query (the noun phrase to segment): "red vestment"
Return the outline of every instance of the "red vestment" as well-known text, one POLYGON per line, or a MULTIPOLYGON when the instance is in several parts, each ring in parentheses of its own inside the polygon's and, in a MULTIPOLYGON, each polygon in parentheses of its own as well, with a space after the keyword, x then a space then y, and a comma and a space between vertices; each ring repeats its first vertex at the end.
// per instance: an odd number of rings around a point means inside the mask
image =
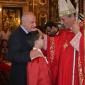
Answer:
POLYGON ((60 32, 59 34, 53 37, 49 37, 48 35, 47 40, 47 57, 49 64, 52 76, 53 85, 55 85, 55 83, 56 83, 58 79, 56 78, 58 78, 58 74, 59 62, 59 56, 61 48, 61 45, 62 41, 61 43, 62 38, 61 36, 60 38, 61 34, 60 32))
MULTIPOLYGON (((48 48, 47 51, 47 55, 50 67, 52 73, 53 85, 72 85, 73 69, 73 63, 74 53, 74 49, 70 43, 70 42, 74 37, 75 36, 74 33, 69 30, 64 30, 63 32, 62 30, 59 36, 52 37, 48 37, 48 44, 47 42, 48 46, 47 44, 48 48)), ((80 79, 79 81, 80 77, 79 74, 78 59, 79 53, 80 52, 76 51, 76 59, 75 64, 74 79, 74 85, 80 85, 80 79)), ((84 59, 82 58, 81 58, 82 60, 84 59)))
POLYGON ((63 39, 62 40, 63 44, 62 42, 62 47, 59 62, 59 69, 58 73, 59 71, 58 76, 58 83, 55 84, 58 85, 72 85, 73 74, 74 76, 74 85, 84 85, 82 84, 84 83, 80 84, 81 80, 82 81, 79 75, 79 71, 81 71, 79 67, 81 66, 82 68, 83 66, 83 61, 81 60, 84 60, 82 53, 83 53, 83 48, 82 50, 83 46, 82 48, 81 46, 83 43, 82 44, 80 43, 80 48, 79 53, 76 49, 76 57, 75 55, 76 59, 75 62, 75 66, 74 75, 73 72, 73 68, 74 54, 74 49, 70 43, 70 42, 74 37, 75 36, 72 32, 68 30, 68 31, 63 32, 62 35, 63 39), (79 59, 80 57, 80 62, 82 61, 81 65, 79 66, 80 63, 79 63, 79 59), (81 49, 81 53, 80 51, 81 49))
POLYGON ((83 34, 80 40, 79 53, 78 63, 79 75, 79 81, 81 85, 84 85, 85 81, 84 78, 84 66, 85 68, 84 64, 85 60, 84 62, 84 55, 85 57, 84 52, 84 37, 83 34))
POLYGON ((28 64, 27 69, 27 82, 28 80, 27 85, 52 85, 51 79, 50 75, 51 77, 50 72, 48 65, 46 61, 43 57, 38 57, 34 59, 28 64))
MULTIPOLYGON (((67 30, 66 30, 62 32, 62 44, 60 56, 59 63, 59 67, 58 71, 59 69, 58 73, 59 71, 58 76, 58 83, 55 84, 57 85, 72 85, 72 76, 73 62, 73 58, 74 50, 70 43, 71 39, 75 36, 74 35, 71 31, 67 30)), ((77 72, 74 73, 77 74, 77 72)), ((77 83, 76 85, 78 85, 77 83)))
POLYGON ((84 64, 85 64, 85 58, 84 57, 85 57, 85 48, 84 48, 84 30, 83 27, 84 27, 84 21, 82 21, 80 24, 82 25, 80 25, 80 31, 81 31, 82 35, 80 39, 80 43, 79 43, 78 72, 79 72, 79 83, 80 83, 80 85, 84 85, 85 82, 85 79, 84 79, 85 77, 84 77, 84 69, 85 67, 84 64), (81 23, 82 23, 82 24, 81 23))

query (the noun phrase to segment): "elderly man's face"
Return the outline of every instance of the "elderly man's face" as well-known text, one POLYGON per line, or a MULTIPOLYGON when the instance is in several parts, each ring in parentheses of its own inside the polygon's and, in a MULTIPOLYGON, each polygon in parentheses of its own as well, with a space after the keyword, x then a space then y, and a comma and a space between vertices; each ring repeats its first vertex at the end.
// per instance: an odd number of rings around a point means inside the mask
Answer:
POLYGON ((29 13, 23 17, 22 20, 22 24, 27 31, 30 31, 36 27, 36 18, 34 14, 33 13, 29 13))
POLYGON ((26 24, 26 25, 28 29, 29 30, 34 29, 36 26, 36 17, 34 16, 30 16, 28 19, 27 23, 26 24))
POLYGON ((63 18, 63 22, 66 27, 71 27, 74 23, 76 19, 73 13, 72 15, 64 16, 63 18))

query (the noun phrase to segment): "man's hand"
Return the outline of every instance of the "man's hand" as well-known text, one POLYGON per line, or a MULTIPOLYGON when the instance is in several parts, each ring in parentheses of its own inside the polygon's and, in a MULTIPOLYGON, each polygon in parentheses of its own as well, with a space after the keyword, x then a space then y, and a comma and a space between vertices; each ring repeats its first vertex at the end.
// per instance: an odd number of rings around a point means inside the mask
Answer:
POLYGON ((76 35, 79 31, 80 33, 80 28, 78 23, 76 22, 74 22, 73 26, 72 24, 72 29, 71 29, 76 35))

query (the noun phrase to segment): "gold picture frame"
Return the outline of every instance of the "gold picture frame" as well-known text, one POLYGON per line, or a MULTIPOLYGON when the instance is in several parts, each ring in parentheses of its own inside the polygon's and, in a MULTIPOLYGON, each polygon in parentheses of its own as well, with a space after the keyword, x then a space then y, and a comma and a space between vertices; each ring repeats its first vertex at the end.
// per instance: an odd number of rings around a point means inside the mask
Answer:
POLYGON ((21 7, 3 7, 2 12, 2 25, 3 29, 7 28, 7 27, 11 30, 13 30, 17 28, 20 24, 21 23, 22 9, 21 7))

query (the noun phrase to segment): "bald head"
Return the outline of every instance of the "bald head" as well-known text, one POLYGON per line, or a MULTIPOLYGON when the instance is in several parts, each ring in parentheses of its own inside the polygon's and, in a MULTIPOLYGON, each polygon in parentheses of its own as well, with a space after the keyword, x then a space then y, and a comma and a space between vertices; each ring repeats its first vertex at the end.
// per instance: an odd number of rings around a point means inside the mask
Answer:
POLYGON ((34 12, 27 12, 29 13, 25 13, 22 17, 22 23, 30 21, 31 17, 32 18, 36 16, 32 13, 34 12))
POLYGON ((24 27, 25 29, 26 27, 26 30, 30 31, 30 29, 35 28, 36 24, 36 18, 33 12, 27 12, 29 13, 25 13, 22 17, 22 24, 24 27))

